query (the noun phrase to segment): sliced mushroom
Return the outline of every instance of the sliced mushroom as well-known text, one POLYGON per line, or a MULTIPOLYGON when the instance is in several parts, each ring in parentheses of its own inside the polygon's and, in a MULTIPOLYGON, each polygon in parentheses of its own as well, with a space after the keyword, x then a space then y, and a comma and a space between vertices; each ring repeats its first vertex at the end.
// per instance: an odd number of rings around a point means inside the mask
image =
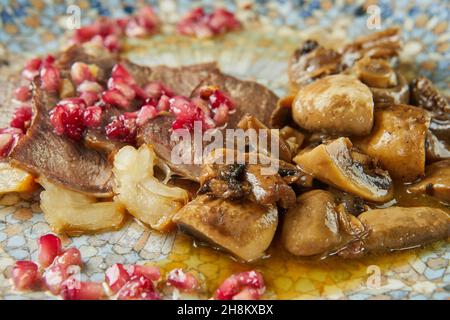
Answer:
POLYGON ((412 193, 425 194, 435 197, 440 200, 450 203, 450 160, 444 160, 439 162, 434 163, 426 167, 426 173, 424 178, 420 181, 412 185, 407 190, 412 193))
POLYGON ((260 136, 260 138, 265 137, 266 143, 264 148, 261 147, 264 145, 258 138, 257 145, 253 146, 254 150, 267 156, 277 156, 281 160, 288 162, 291 162, 292 157, 289 146, 284 139, 280 137, 276 130, 271 130, 260 121, 252 115, 246 114, 240 121, 237 126, 241 129, 246 130, 254 130, 258 135, 260 132, 260 130, 266 130, 266 136, 260 136), (278 147, 277 149, 278 155, 272 155, 271 153, 274 147, 278 147))
POLYGON ((362 36, 358 38, 353 42, 345 46, 341 51, 343 67, 351 67, 355 62, 364 57, 383 59, 388 60, 396 59, 398 56, 402 47, 399 28, 388 28, 388 29, 365 36, 362 36))
POLYGON ((448 119, 450 111, 450 107, 447 101, 439 92, 433 85, 431 81, 424 77, 420 77, 413 80, 411 84, 411 98, 412 104, 423 108, 428 110, 432 112, 434 117, 438 118, 443 117, 448 119))
POLYGON ((289 79, 292 91, 295 92, 300 88, 322 77, 333 74, 338 74, 341 70, 341 55, 334 50, 325 48, 321 46, 314 40, 306 40, 302 47, 296 50, 290 60, 288 70, 289 79))
POLYGON ((247 262, 261 258, 272 241, 277 227, 278 219, 277 209, 273 206, 265 207, 250 201, 232 201, 221 199, 211 199, 205 195, 201 195, 189 203, 176 214, 173 220, 178 225, 180 229, 188 233, 201 240, 206 241, 229 252, 235 256, 247 262))
POLYGON ((437 161, 446 159, 450 159, 450 145, 444 140, 439 139, 430 129, 427 133, 426 144, 426 159, 428 163, 431 163, 437 161))
POLYGON ((449 214, 440 209, 427 207, 391 207, 383 209, 370 210, 363 213, 358 217, 361 221, 369 230, 368 236, 364 240, 364 247, 367 252, 380 252, 384 251, 405 249, 415 247, 436 241, 445 239, 450 236, 450 218, 449 214))
POLYGON ((393 196, 393 184, 388 172, 379 168, 373 159, 352 149, 352 142, 347 138, 339 138, 328 143, 322 144, 311 150, 301 153, 294 158, 294 162, 298 164, 300 168, 322 182, 329 184, 344 191, 351 193, 369 201, 380 202, 385 202, 391 200, 393 196))
POLYGON ((387 103, 394 104, 405 104, 409 103, 409 87, 407 81, 400 73, 396 72, 386 60, 378 59, 373 59, 366 57, 356 62, 354 69, 358 79, 369 87, 373 95, 374 104, 383 104, 387 103))
POLYGON ((370 135, 366 137, 358 139, 352 139, 356 146, 361 149, 364 153, 378 160, 383 168, 389 171, 392 177, 407 182, 411 182, 424 175, 425 171, 425 142, 429 123, 429 119, 425 111, 420 108, 404 105, 391 105, 375 110, 375 125, 370 135))
POLYGON ((334 196, 329 192, 321 190, 314 190, 302 194, 297 200, 297 206, 289 210, 286 214, 283 224, 281 234, 281 240, 284 247, 291 253, 298 256, 307 256, 322 255, 335 252, 357 238, 364 230, 359 223, 355 224, 353 219, 341 208, 336 204, 334 196))
POLYGON ((374 105, 372 93, 369 88, 353 76, 345 75, 332 75, 321 79, 300 89, 293 102, 292 115, 296 123, 302 128, 309 131, 318 132, 334 135, 353 135, 358 136, 370 134, 373 124, 373 115, 374 105))

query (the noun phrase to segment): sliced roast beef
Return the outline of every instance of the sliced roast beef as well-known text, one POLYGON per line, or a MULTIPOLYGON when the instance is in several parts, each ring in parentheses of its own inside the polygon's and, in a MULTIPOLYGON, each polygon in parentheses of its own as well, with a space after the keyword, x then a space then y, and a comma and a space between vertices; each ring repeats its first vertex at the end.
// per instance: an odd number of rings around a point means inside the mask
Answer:
POLYGON ((32 125, 13 151, 10 157, 13 164, 37 175, 42 175, 53 182, 58 183, 77 191, 94 194, 98 196, 112 196, 112 166, 108 163, 106 155, 92 149, 88 149, 81 144, 74 142, 63 136, 56 135, 49 120, 48 111, 57 101, 57 97, 51 96, 40 90, 39 85, 35 85, 33 97, 34 116, 32 125))

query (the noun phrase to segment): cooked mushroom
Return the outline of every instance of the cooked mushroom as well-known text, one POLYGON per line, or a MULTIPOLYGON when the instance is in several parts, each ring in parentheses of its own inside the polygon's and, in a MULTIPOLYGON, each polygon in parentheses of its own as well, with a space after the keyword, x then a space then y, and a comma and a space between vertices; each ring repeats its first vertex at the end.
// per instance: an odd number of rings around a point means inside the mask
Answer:
POLYGON ((375 110, 375 125, 370 135, 366 137, 358 139, 352 139, 356 146, 360 148, 364 153, 380 161, 381 166, 388 171, 392 177, 406 182, 410 182, 425 174, 425 142, 429 121, 427 114, 420 108, 404 105, 391 105, 375 110))
POLYGON ((326 133, 333 135, 353 135, 358 136, 370 134, 373 124, 373 113, 374 105, 372 93, 369 88, 354 77, 347 75, 332 75, 321 79, 300 89, 293 103, 292 112, 293 119, 300 127, 309 131, 326 133))
MULTIPOLYGON (((439 139, 430 129, 427 133, 426 144, 426 157, 427 163, 431 163, 437 161, 446 159, 450 159, 450 145, 447 141, 439 139)), ((450 136, 449 138, 450 141, 450 136)), ((450 135, 450 131, 449 134, 450 135)))
POLYGON ((424 77, 420 77, 413 80, 411 86, 411 98, 412 104, 426 109, 432 112, 434 117, 439 118, 443 116, 447 119, 450 112, 450 107, 447 101, 439 92, 433 85, 431 81, 424 77))
POLYGON ((364 247, 367 252, 376 252, 405 249, 423 245, 432 242, 448 238, 450 235, 450 218, 449 214, 440 209, 427 207, 391 207, 383 209, 370 210, 363 213, 358 217, 369 230, 368 236, 364 240, 364 247))
POLYGON ((440 200, 445 201, 450 203, 450 160, 445 160, 438 162, 434 163, 426 167, 426 171, 425 176, 422 180, 412 185, 408 189, 408 191, 413 193, 426 194, 437 198, 440 200))
POLYGON ((290 60, 288 70, 289 79, 292 91, 295 92, 301 87, 306 85, 322 77, 333 74, 339 73, 341 70, 341 55, 334 50, 325 48, 321 46, 314 40, 306 40, 302 47, 296 50, 290 60))
POLYGON ((356 62, 354 69, 358 79, 368 86, 372 92, 375 104, 387 103, 406 104, 409 102, 409 87, 407 81, 400 73, 396 72, 386 60, 378 59, 373 59, 366 57, 356 62))
POLYGON ((258 138, 257 145, 252 146, 254 150, 267 156, 275 156, 271 154, 273 142, 277 148, 278 155, 276 155, 279 159, 285 161, 290 162, 292 158, 289 146, 284 139, 279 136, 276 131, 271 130, 254 116, 247 114, 238 122, 237 127, 244 130, 254 130, 258 135, 261 130, 266 130, 266 136, 259 136, 261 138, 265 137, 266 142, 264 145, 258 138), (263 145, 267 146, 263 149, 262 147, 263 145))
POLYGON ((365 36, 361 36, 351 43, 342 48, 342 61, 344 67, 350 67, 358 60, 364 57, 376 58, 380 59, 391 60, 397 58, 402 47, 400 35, 398 28, 391 28, 365 36))
POLYGON ((347 138, 339 138, 328 143, 322 144, 311 150, 301 153, 294 158, 294 162, 298 164, 301 169, 310 174, 316 179, 345 191, 361 197, 369 201, 380 202, 385 202, 391 200, 393 196, 393 184, 388 172, 379 168, 373 159, 352 149, 352 142, 347 138))
POLYGON ((265 207, 250 201, 233 201, 221 199, 211 199, 205 195, 201 195, 189 203, 178 212, 173 219, 178 225, 180 229, 204 241, 206 241, 226 250, 235 256, 247 262, 260 258, 271 243, 277 227, 278 219, 277 209, 273 206, 265 207))
POLYGON ((291 152, 291 154, 296 154, 302 145, 305 139, 305 135, 299 131, 289 126, 284 126, 280 131, 280 137, 284 139, 288 145, 291 152))
POLYGON ((364 232, 364 229, 353 223, 354 221, 345 211, 341 211, 336 204, 334 196, 329 192, 321 190, 314 190, 303 194, 297 199, 297 206, 291 209, 287 212, 282 226, 281 239, 283 246, 291 253, 298 256, 308 256, 319 255, 335 252, 357 238, 360 233, 364 232))
POLYGON ((292 104, 295 96, 291 95, 278 100, 276 108, 272 112, 269 123, 270 127, 275 128, 281 128, 287 125, 294 123, 292 117, 292 104))

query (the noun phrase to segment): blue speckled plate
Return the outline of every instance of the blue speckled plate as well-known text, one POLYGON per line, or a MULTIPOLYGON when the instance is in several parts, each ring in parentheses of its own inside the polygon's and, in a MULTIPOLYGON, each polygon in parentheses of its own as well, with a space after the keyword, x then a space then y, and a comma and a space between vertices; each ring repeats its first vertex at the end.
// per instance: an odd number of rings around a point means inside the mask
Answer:
MULTIPOLYGON (((195 5, 222 6, 237 12, 239 17, 247 22, 244 32, 227 35, 217 40, 195 40, 172 36, 170 24, 177 20, 178 15, 193 6, 191 1, 149 1, 167 23, 163 34, 144 41, 129 41, 131 49, 127 56, 136 62, 152 65, 160 64, 177 65, 216 60, 224 71, 242 78, 254 79, 268 86, 281 95, 286 91, 287 77, 286 73, 287 59, 300 41, 307 37, 316 37, 329 44, 346 42, 357 35, 371 32, 367 26, 368 15, 363 1, 235 1, 195 1, 195 5)), ((402 264, 383 269, 381 288, 373 289, 367 287, 367 278, 360 281, 347 280, 345 273, 332 281, 313 274, 308 277, 289 278, 272 281, 268 296, 276 297, 275 292, 283 289, 299 292, 294 298, 357 299, 450 299, 450 244, 442 243, 410 255, 402 264)), ((399 1, 378 1, 382 29, 396 24, 403 28, 404 50, 400 60, 410 65, 409 71, 430 77, 447 95, 450 90, 450 9, 447 1, 399 1)), ((43 0, 0 1, 0 57, 11 61, 59 49, 64 31, 66 8, 71 2, 58 1, 53 4, 43 0)), ((133 221, 119 231, 74 238, 63 238, 65 244, 79 247, 86 262, 85 273, 87 278, 101 282, 105 268, 113 263, 140 263, 163 259, 170 253, 177 238, 175 234, 161 235, 133 221)), ((0 197, 0 299, 50 298, 42 293, 19 294, 11 291, 7 276, 14 261, 20 259, 36 259, 36 238, 50 230, 40 211, 37 196, 9 194, 0 197)), ((100 15, 118 16, 135 11, 135 1, 83 1, 76 1, 81 9, 83 23, 87 23, 100 15)), ((13 105, 6 103, 1 106, 0 122, 6 123, 13 105)), ((3 73, 0 80, 5 81, 3 73)))

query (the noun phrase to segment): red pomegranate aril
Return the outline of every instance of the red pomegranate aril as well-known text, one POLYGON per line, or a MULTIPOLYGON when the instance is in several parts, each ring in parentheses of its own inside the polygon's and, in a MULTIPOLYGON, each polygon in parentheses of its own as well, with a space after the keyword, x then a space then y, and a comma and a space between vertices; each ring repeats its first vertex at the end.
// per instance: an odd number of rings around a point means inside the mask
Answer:
POLYGON ((211 15, 208 23, 210 27, 214 32, 214 33, 218 34, 233 30, 240 28, 241 25, 234 15, 234 14, 222 8, 217 8, 211 15))
POLYGON ((120 78, 127 82, 129 85, 134 84, 136 84, 134 79, 133 78, 123 65, 119 64, 116 64, 113 68, 111 73, 111 77, 114 78, 120 78))
POLYGON ((134 300, 147 299, 151 297, 155 299, 159 299, 159 295, 155 291, 152 281, 143 276, 138 277, 133 277, 119 290, 117 300, 134 300))
POLYGON ((249 288, 244 288, 244 289, 232 297, 233 300, 259 300, 259 299, 261 295, 257 289, 249 288))
POLYGON ((259 298, 264 293, 265 289, 264 281, 262 276, 259 272, 253 271, 248 271, 232 275, 223 282, 216 291, 214 298, 217 300, 230 300, 236 297, 241 299, 247 296, 259 298), (249 291, 241 292, 248 289, 252 289, 249 291), (255 292, 258 294, 257 296, 255 292))
POLYGON ((8 133, 0 133, 0 158, 4 158, 8 156, 10 153, 14 144, 14 137, 12 134, 8 133))
POLYGON ((115 35, 112 34, 105 37, 103 41, 103 45, 111 52, 118 52, 120 49, 120 43, 119 38, 115 35))
POLYGON ((38 245, 39 249, 38 260, 40 265, 45 268, 51 265, 56 257, 61 254, 62 250, 61 242, 60 238, 52 234, 48 234, 41 236, 38 240, 38 245))
POLYGON ((168 111, 170 107, 170 97, 163 95, 159 100, 157 104, 157 109, 160 111, 168 111))
POLYGON ((29 80, 33 80, 39 73, 40 67, 41 69, 42 60, 39 58, 33 58, 26 63, 24 68, 22 72, 22 76, 27 79, 29 80))
POLYGON ((214 118, 213 119, 214 121, 217 126, 221 126, 225 124, 228 120, 229 109, 228 106, 225 105, 221 105, 220 107, 215 110, 214 118))
POLYGON ((80 96, 78 97, 80 98, 84 101, 86 105, 93 105, 98 101, 100 100, 100 94, 96 92, 84 91, 86 92, 81 92, 80 96))
POLYGON ((67 268, 57 263, 54 263, 45 270, 44 276, 45 284, 47 288, 51 293, 55 294, 59 294, 60 292, 62 283, 69 277, 69 273, 67 272, 67 268))
POLYGON ((108 87, 109 90, 115 89, 119 90, 122 95, 127 99, 129 100, 133 100, 134 99, 136 94, 134 88, 130 85, 127 82, 127 81, 122 78, 118 77, 114 78, 110 78, 107 83, 108 87))
POLYGON ((200 284, 197 278, 193 275, 192 274, 181 269, 174 269, 168 274, 167 281, 168 284, 180 290, 185 291, 194 291, 200 288, 200 284))
POLYGON ((99 93, 103 91, 103 87, 97 82, 95 81, 85 80, 77 87, 77 91, 80 92, 92 92, 99 93))
POLYGON ((158 111, 154 106, 150 105, 145 105, 141 107, 141 108, 138 112, 138 113, 136 121, 137 126, 142 126, 148 121, 154 118, 158 115, 158 111))
POLYGON ((25 105, 16 109, 13 115, 13 117, 10 123, 10 127, 21 129, 24 134, 26 131, 29 127, 31 123, 32 115, 32 108, 29 106, 25 105))
POLYGON ((44 67, 47 66, 52 65, 55 61, 55 57, 52 55, 47 55, 42 61, 42 63, 44 67))
POLYGON ((56 67, 49 65, 43 67, 40 72, 41 80, 41 87, 45 90, 49 92, 53 92, 58 91, 61 80, 59 71, 56 67))
POLYGON ((74 277, 70 277, 62 283, 61 288, 61 295, 64 300, 98 300, 102 299, 105 295, 103 290, 103 286, 101 283, 93 282, 87 282, 79 281, 74 277))
POLYGON ((100 127, 102 123, 102 108, 99 106, 90 106, 85 109, 83 117, 84 117, 84 124, 88 127, 93 128, 100 127))
POLYGON ((142 88, 139 86, 135 84, 131 86, 135 92, 136 98, 143 100, 145 100, 149 98, 149 96, 147 92, 142 88))
POLYGON ((65 135, 69 138, 73 140, 77 141, 81 139, 85 129, 84 120, 84 112, 86 105, 83 99, 79 98, 68 98, 60 101, 57 106, 50 111, 50 121, 58 135, 65 135))
POLYGON ((105 280, 108 285, 113 292, 116 293, 129 281, 130 277, 129 273, 127 271, 122 264, 117 264, 117 263, 107 269, 105 275, 105 280))
POLYGON ((135 144, 136 136, 136 115, 131 113, 126 113, 114 119, 107 125, 105 127, 105 131, 108 139, 113 140, 117 140, 126 143, 135 144))
POLYGON ((89 41, 95 36, 99 33, 99 26, 95 24, 92 25, 84 26, 76 30, 75 31, 74 36, 74 40, 79 43, 83 43, 89 41))
POLYGON ((234 104, 231 100, 231 99, 227 97, 224 93, 219 90, 216 90, 210 95, 209 100, 212 108, 218 108, 222 105, 226 105, 229 109, 233 109, 234 108, 234 104))
POLYGON ((34 262, 30 261, 17 261, 13 268, 12 275, 12 279, 14 286, 15 290, 29 290, 35 288, 40 281, 41 278, 38 270, 38 266, 34 262))
POLYGON ((161 273, 159 268, 155 266, 136 265, 132 265, 128 268, 128 272, 131 277, 136 276, 138 277, 143 276, 150 280, 154 281, 158 281, 161 277, 161 273))
POLYGON ((83 263, 82 260, 80 251, 76 248, 70 248, 66 250, 60 255, 61 256, 56 257, 55 262, 56 263, 64 268, 68 268, 70 266, 79 266, 81 267, 83 263))
POLYGON ((82 62, 75 62, 71 67, 70 73, 72 81, 77 85, 79 85, 85 81, 95 81, 95 78, 90 69, 88 65, 82 62))
POLYGON ((144 37, 152 34, 156 32, 158 27, 159 22, 158 18, 151 7, 147 6, 141 8, 137 14, 129 20, 125 28, 125 32, 127 36, 132 37, 144 37))
POLYGON ((102 93, 102 98, 104 102, 113 105, 117 106, 123 109, 128 109, 130 106, 130 101, 117 89, 111 89, 102 93))
POLYGON ((24 102, 28 101, 31 97, 31 93, 28 85, 23 85, 25 86, 21 86, 14 91, 14 98, 19 101, 24 102))

